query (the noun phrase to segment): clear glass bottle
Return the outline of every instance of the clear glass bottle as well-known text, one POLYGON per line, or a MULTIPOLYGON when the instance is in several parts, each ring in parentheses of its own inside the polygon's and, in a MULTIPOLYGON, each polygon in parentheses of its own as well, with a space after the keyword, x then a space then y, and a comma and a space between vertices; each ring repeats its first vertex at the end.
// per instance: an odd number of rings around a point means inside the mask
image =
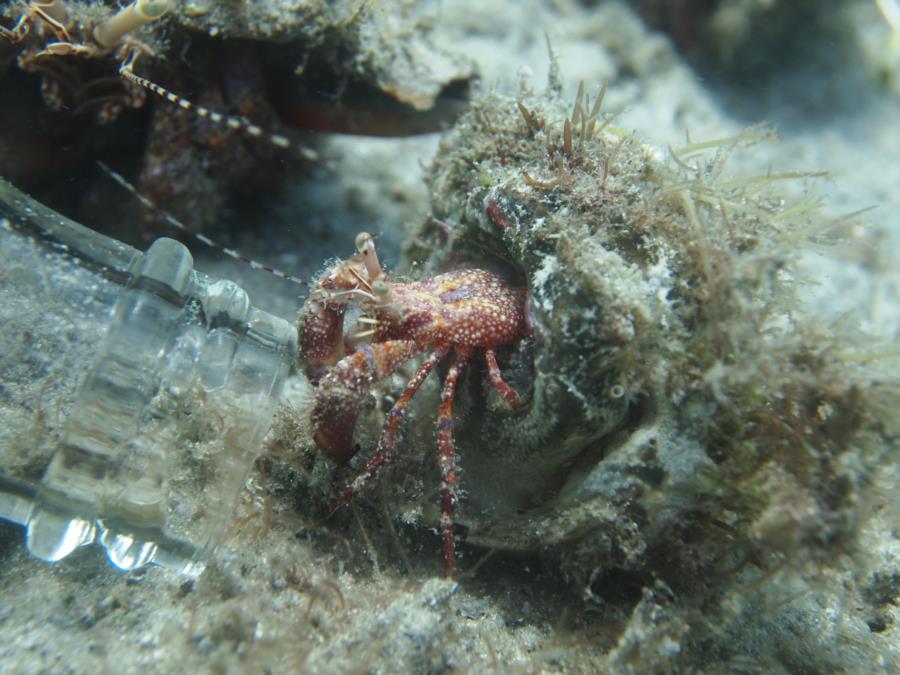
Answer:
POLYGON ((227 531, 240 491, 269 427, 284 382, 296 354, 296 333, 289 322, 252 307, 247 294, 232 281, 214 279, 194 270, 189 250, 172 239, 159 239, 144 253, 81 226, 43 207, 0 179, 0 516, 27 527, 27 546, 34 555, 49 561, 59 560, 79 546, 97 541, 115 565, 127 571, 150 562, 195 575, 227 531))

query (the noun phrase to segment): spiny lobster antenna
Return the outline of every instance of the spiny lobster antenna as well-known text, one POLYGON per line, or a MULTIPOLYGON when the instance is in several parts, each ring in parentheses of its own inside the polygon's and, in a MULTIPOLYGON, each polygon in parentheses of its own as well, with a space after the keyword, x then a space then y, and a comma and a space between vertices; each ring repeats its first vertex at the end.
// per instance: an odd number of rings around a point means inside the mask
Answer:
POLYGON ((207 119, 214 124, 235 132, 242 133, 251 138, 263 141, 279 148, 296 151, 305 159, 316 162, 319 158, 319 154, 313 149, 297 144, 286 136, 270 132, 255 124, 245 119, 211 110, 201 105, 195 103, 153 82, 134 73, 133 66, 139 52, 135 51, 130 58, 122 63, 119 69, 119 74, 122 78, 156 94, 169 102, 195 114, 200 118, 207 119))
POLYGON ((288 282, 305 287, 309 287, 309 282, 272 267, 265 265, 242 254, 202 234, 191 229, 137 190, 134 186, 118 173, 102 162, 98 161, 99 167, 121 186, 131 193, 147 208, 162 217, 168 225, 190 236, 205 245, 247 265, 254 269, 269 273, 288 282))

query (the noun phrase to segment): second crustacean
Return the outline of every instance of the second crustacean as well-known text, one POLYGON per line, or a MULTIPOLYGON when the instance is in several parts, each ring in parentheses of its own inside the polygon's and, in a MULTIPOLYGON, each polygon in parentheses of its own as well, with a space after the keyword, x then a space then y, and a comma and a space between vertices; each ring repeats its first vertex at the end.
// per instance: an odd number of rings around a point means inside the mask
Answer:
POLYGON ((22 70, 37 73, 42 77, 41 92, 48 107, 53 110, 96 111, 97 119, 103 125, 115 120, 123 108, 138 108, 144 105, 145 92, 137 83, 110 78, 105 71, 105 59, 111 59, 131 67, 142 54, 153 54, 154 50, 133 36, 134 31, 161 19, 171 9, 169 0, 138 0, 97 22, 87 22, 74 18, 64 0, 32 0, 21 3, 22 11, 13 28, 0 27, 0 37, 20 50, 16 60, 22 70), (91 60, 98 61, 93 70, 85 63, 91 60))
POLYGON ((380 267, 372 237, 364 232, 357 237, 358 254, 322 274, 299 318, 300 359, 310 381, 317 387, 312 417, 314 439, 319 448, 344 461, 354 453, 353 430, 372 384, 389 377, 404 363, 418 355, 427 355, 387 415, 375 453, 362 473, 346 487, 331 513, 345 506, 382 467, 398 443, 401 423, 410 402, 429 373, 446 359, 450 365, 444 378, 437 427, 437 449, 441 480, 441 531, 446 576, 452 576, 455 556, 454 525, 457 477, 453 432, 453 400, 459 375, 477 349, 484 355, 488 376, 498 392, 511 406, 519 402, 518 394, 502 379, 494 350, 526 336, 525 292, 512 289, 497 275, 480 269, 462 269, 410 282, 393 282, 380 267), (357 304, 362 312, 349 336, 344 334, 344 320, 349 307, 357 304))

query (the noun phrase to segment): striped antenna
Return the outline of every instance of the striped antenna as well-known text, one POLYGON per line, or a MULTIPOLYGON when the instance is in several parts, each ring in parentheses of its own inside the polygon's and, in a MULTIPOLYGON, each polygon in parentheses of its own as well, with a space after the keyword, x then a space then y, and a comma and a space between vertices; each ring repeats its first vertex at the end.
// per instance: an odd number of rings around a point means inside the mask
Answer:
POLYGON ((229 115, 214 111, 186 99, 149 80, 138 75, 133 72, 134 57, 121 65, 119 69, 119 75, 126 80, 152 92, 187 111, 191 111, 199 117, 208 120, 216 125, 229 130, 242 133, 251 138, 267 142, 279 148, 289 150, 294 149, 305 159, 316 162, 319 158, 319 154, 313 149, 296 144, 286 136, 267 131, 259 126, 239 117, 229 115))
POLYGON ((97 161, 100 168, 121 186, 130 192, 147 208, 162 217, 166 223, 175 229, 186 234, 207 246, 245 264, 249 265, 252 269, 264 271, 293 284, 309 287, 309 282, 272 267, 265 265, 242 254, 202 234, 191 229, 137 190, 133 185, 103 162, 97 161))

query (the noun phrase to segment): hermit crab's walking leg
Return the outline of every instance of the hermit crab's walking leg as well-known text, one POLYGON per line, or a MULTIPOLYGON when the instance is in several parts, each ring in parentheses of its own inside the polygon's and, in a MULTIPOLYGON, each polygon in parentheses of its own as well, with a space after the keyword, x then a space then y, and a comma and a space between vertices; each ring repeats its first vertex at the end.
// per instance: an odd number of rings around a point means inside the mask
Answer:
POLYGON ((365 469, 345 490, 339 499, 330 509, 329 516, 335 513, 355 497, 370 479, 375 477, 381 466, 389 459, 390 455, 399 439, 400 424, 405 414, 408 405, 427 376, 434 368, 447 354, 447 350, 443 349, 436 352, 428 357, 418 369, 407 385, 404 391, 389 412, 375 453, 369 461, 365 469))
POLYGON ((488 369, 488 376, 497 391, 511 406, 516 407, 520 403, 520 399, 516 391, 502 378, 494 350, 488 348, 485 352, 485 358, 488 369))
POLYGON ((471 348, 459 348, 454 362, 447 373, 444 383, 437 427, 438 460, 442 478, 441 489, 441 514, 440 529, 443 543, 444 567, 445 576, 449 578, 453 573, 455 558, 455 545, 453 528, 455 515, 457 473, 456 475, 455 452, 452 433, 453 429, 453 399, 459 374, 465 366, 471 352, 471 348))

